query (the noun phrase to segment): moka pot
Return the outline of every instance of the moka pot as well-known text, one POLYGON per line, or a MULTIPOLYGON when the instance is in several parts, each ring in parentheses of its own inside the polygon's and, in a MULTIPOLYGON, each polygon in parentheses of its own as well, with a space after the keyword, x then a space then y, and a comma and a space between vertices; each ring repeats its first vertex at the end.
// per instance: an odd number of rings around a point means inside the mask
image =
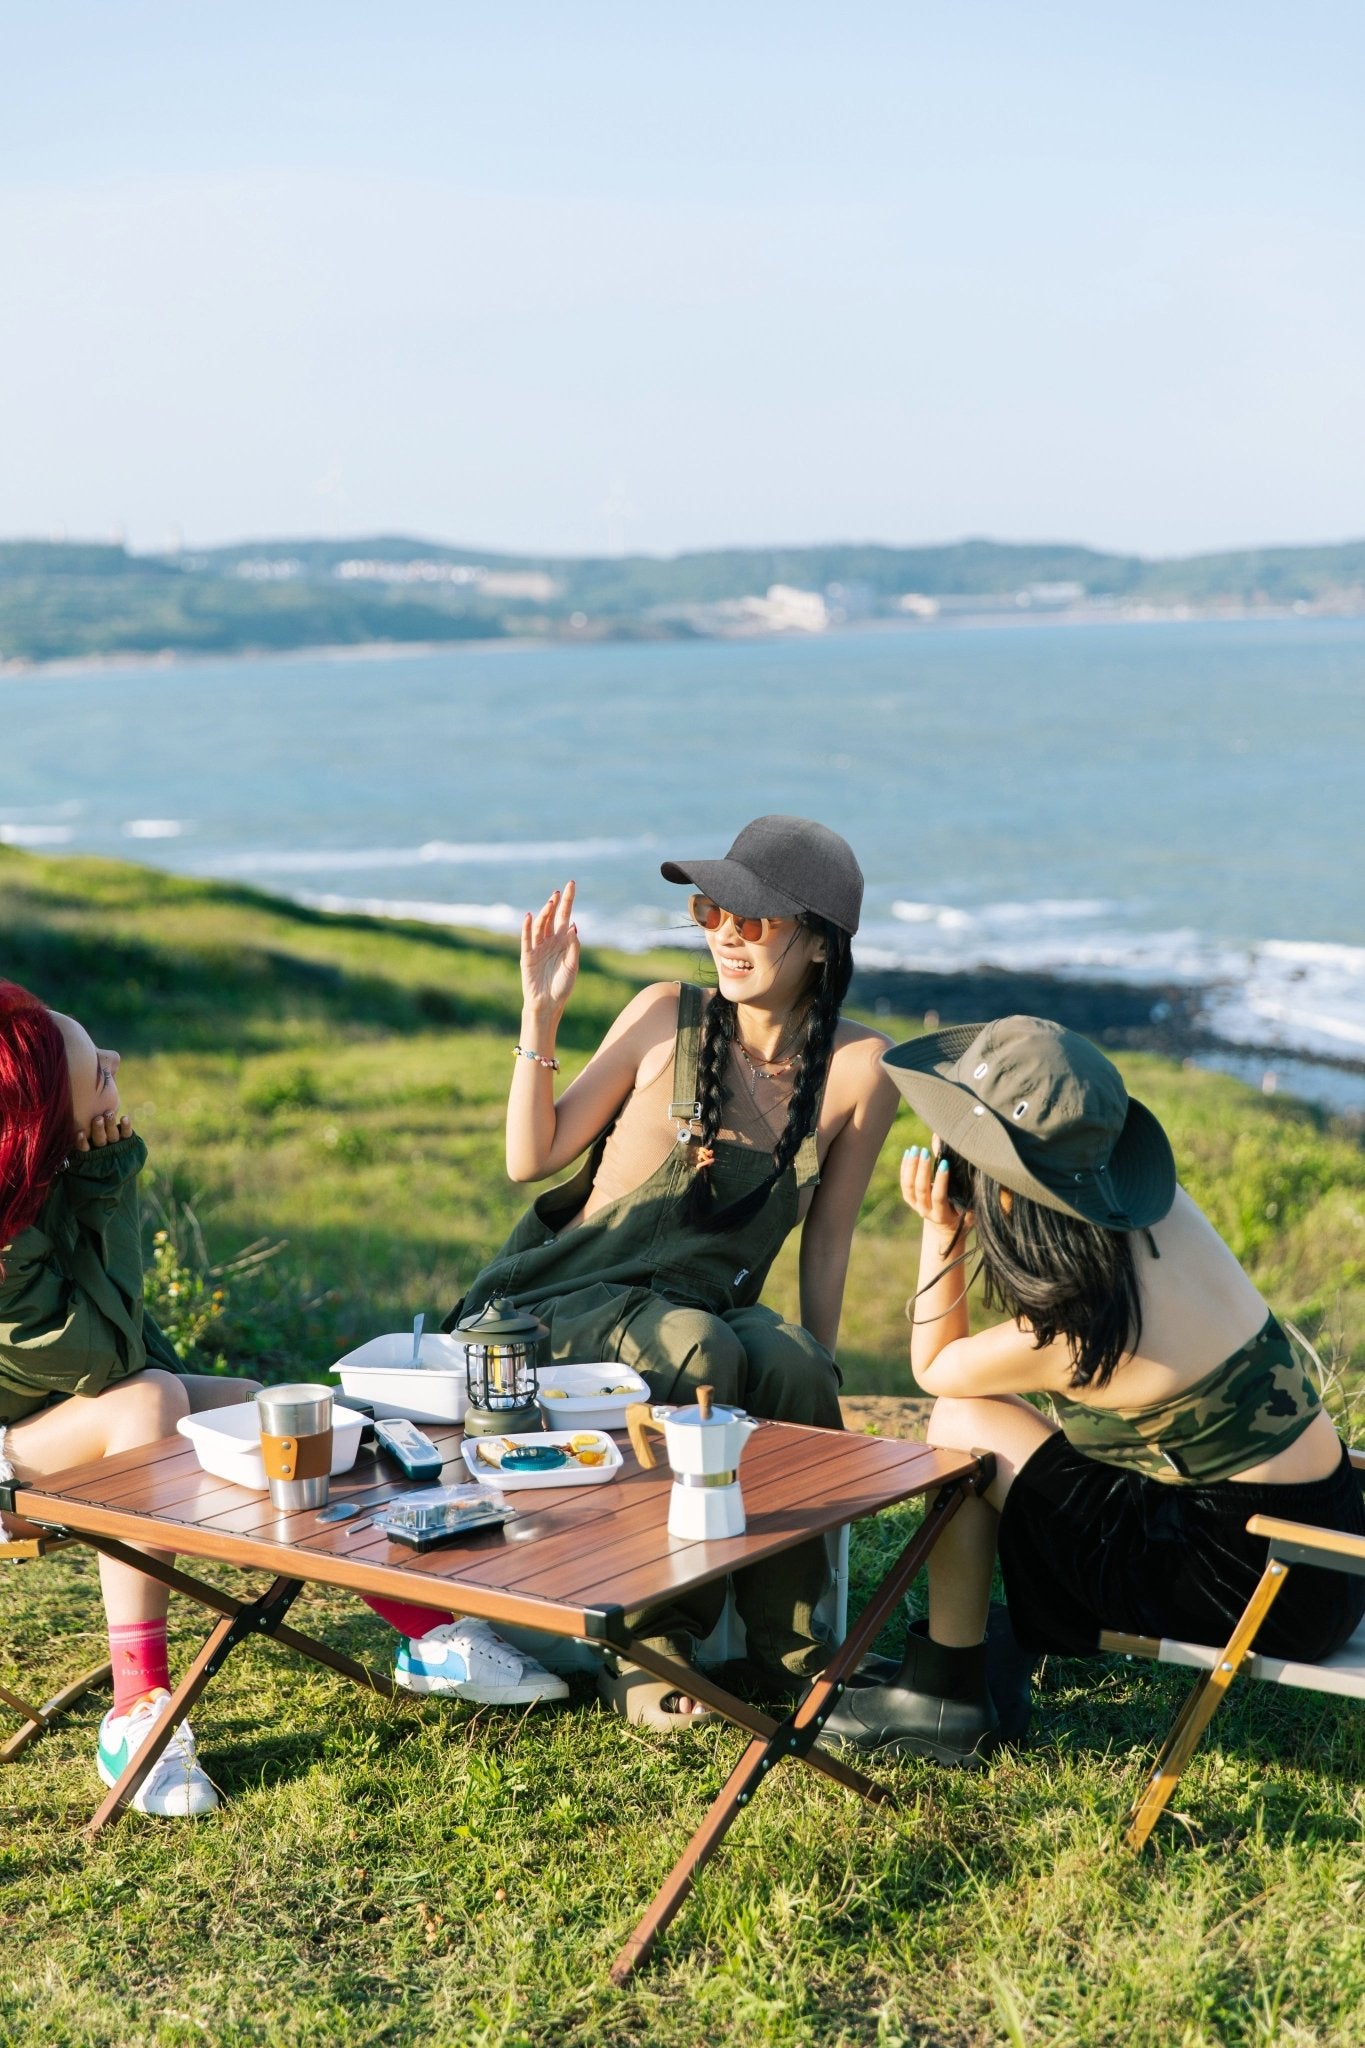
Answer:
POLYGON ((746 1519, 738 1472, 743 1446, 758 1424, 741 1410, 715 1405, 710 1386, 699 1387, 696 1405, 666 1412, 660 1421, 647 1404, 636 1404, 625 1411, 632 1446, 641 1465, 652 1469, 656 1460, 650 1434, 662 1435, 673 1480, 667 1524, 670 1534, 686 1541, 710 1541, 743 1535, 746 1519))

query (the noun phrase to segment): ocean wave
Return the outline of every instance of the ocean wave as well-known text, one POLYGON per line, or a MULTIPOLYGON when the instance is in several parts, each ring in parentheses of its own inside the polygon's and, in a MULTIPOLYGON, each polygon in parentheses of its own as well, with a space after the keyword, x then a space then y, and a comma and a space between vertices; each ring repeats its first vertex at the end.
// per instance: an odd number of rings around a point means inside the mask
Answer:
POLYGON ((449 842, 435 839, 411 848, 380 847, 339 849, 263 850, 213 856, 210 869, 214 875, 293 874, 359 872, 433 866, 523 865, 570 866, 637 854, 655 845, 651 835, 628 838, 592 838, 572 840, 501 842, 449 842))
POLYGON ((160 840, 177 838, 183 835, 188 828, 184 821, 168 819, 133 819, 125 822, 122 827, 124 837, 142 840, 160 840))
POLYGON ((992 929, 1034 926, 1039 924, 1080 922, 1113 915, 1119 906, 1105 899, 1042 898, 1035 900, 994 902, 969 911, 959 906, 898 899, 891 904, 891 914, 897 921, 914 925, 932 925, 942 930, 987 931, 992 929))
POLYGON ((0 843, 22 848, 32 849, 69 845, 75 835, 70 826, 11 823, 0 823, 0 843))
MULTIPOLYGON (((312 908, 340 914, 354 914, 511 934, 519 933, 527 907, 501 902, 465 902, 344 895, 329 893, 300 893, 296 899, 312 908)), ((644 952, 660 946, 678 946, 702 951, 705 944, 695 926, 661 912, 657 906, 640 906, 605 912, 588 912, 575 917, 584 944, 627 952, 644 952)))

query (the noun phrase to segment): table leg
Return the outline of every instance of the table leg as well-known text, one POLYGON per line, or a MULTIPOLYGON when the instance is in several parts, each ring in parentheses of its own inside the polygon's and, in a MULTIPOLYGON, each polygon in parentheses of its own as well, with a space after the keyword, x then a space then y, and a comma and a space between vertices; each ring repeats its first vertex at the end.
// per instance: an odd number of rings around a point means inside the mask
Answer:
POLYGON ((240 1605, 235 1615, 222 1615, 176 1687, 130 1763, 102 1802, 85 1831, 88 1838, 96 1836, 133 1797, 157 1763, 178 1723, 184 1719, 228 1654, 246 1636, 272 1626, 272 1614, 281 1616, 301 1589, 301 1582, 278 1578, 258 1601, 240 1605))
POLYGON ((86 1538, 98 1551, 160 1580, 220 1617, 127 1768, 102 1802, 85 1831, 91 1839, 121 1812, 157 1763, 178 1723, 183 1719, 232 1650, 251 1635, 270 1634, 305 1657, 386 1697, 397 1696, 392 1681, 284 1624, 284 1616, 303 1588, 303 1581, 279 1576, 257 1600, 243 1603, 169 1565, 103 1536, 86 1538))
POLYGON ((941 1490, 922 1523, 883 1578, 855 1626, 802 1697, 793 1713, 780 1723, 746 1708, 702 1675, 635 1645, 622 1654, 710 1705, 751 1731, 754 1737, 610 1969, 611 1982, 623 1986, 648 1955, 687 1897, 695 1876, 715 1852, 740 1811, 776 1763, 790 1757, 855 1790, 872 1803, 896 1803, 891 1791, 814 1746, 825 1720, 844 1689, 843 1681, 858 1663, 912 1583, 941 1532, 968 1495, 981 1489, 984 1477, 980 1471, 941 1490))
MULTIPOLYGON (((105 1536, 83 1536, 76 1538, 117 1561, 153 1577, 211 1611, 232 1618, 242 1612, 244 1603, 183 1571, 105 1536)), ((301 1655, 385 1697, 399 1697, 399 1690, 389 1679, 282 1622, 283 1608, 269 1626, 262 1620, 255 1624, 257 1631, 269 1633, 301 1655)))

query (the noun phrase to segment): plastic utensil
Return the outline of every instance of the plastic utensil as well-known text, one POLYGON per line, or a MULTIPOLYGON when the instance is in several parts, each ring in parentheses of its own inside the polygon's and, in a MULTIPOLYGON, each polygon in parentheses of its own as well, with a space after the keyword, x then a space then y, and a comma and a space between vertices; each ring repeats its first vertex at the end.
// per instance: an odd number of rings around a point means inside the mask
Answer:
POLYGON ((421 1340, 425 1319, 424 1312, 420 1312, 414 1317, 413 1330, 413 1343, 412 1366, 421 1367, 421 1340))

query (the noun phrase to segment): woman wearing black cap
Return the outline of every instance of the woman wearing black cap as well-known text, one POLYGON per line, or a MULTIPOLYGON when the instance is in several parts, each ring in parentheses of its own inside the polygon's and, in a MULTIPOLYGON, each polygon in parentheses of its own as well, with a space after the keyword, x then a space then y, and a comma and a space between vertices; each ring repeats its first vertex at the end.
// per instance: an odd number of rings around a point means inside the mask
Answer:
MULTIPOLYGON (((572 881, 523 924, 523 1012, 507 1114, 507 1170, 518 1183, 544 1179, 588 1154, 575 1175, 539 1198, 452 1314, 468 1317, 497 1295, 546 1322, 556 1360, 621 1360, 643 1374, 656 1401, 691 1401, 699 1384, 758 1415, 839 1428, 838 1375, 833 1359, 852 1233, 870 1173, 895 1111, 895 1091, 881 1065, 885 1037, 840 1017, 861 901, 862 872, 840 836, 808 820, 776 816, 753 821, 723 859, 666 863, 664 877, 690 886, 689 910, 712 952, 716 990, 662 982, 645 987, 622 1011, 587 1065, 556 1100, 556 1034, 579 970, 572 881), (801 1222, 800 1326, 760 1304, 761 1290, 777 1250, 801 1222)), ((822 1541, 736 1576, 736 1596, 755 1663, 802 1677, 826 1659, 811 1616, 829 1575, 822 1541)), ((686 1662, 717 1621, 725 1590, 719 1584, 650 1619, 649 1639, 686 1662)), ((630 1669, 605 1681, 614 1704, 653 1725, 674 1726, 692 1717, 694 1704, 630 1669)))
MULTIPOLYGON (((972 1767, 1027 1723, 1027 1670, 1039 1653, 1094 1654, 1100 1628, 1224 1643, 1266 1566, 1267 1545, 1244 1527, 1253 1513, 1365 1533, 1365 1509, 1341 1442, 1279 1325, 1228 1249, 1177 1181, 1171 1148, 1155 1117, 1127 1095, 1117 1069, 1084 1039, 1044 1019, 1017 1017, 935 1033, 891 1050, 885 1064, 935 1140, 904 1155, 901 1190, 923 1221, 919 1288, 912 1305, 911 1367, 921 1388, 937 1397, 928 1434, 937 1445, 993 1450, 998 1474, 984 1497, 964 1504, 930 1556, 928 1624, 913 1624, 903 1665, 890 1682, 851 1690, 826 1725, 826 1734, 866 1750, 892 1748, 972 1767), (985 1645, 990 1579, 998 1547, 1016 1650, 992 1661, 985 1645), (974 1238, 988 1306, 1006 1310, 1005 1322, 969 1335, 967 1245, 974 1238), (1060 1428, 1022 1397, 1050 1395, 1060 1428)), ((1348 1639, 1365 1609, 1365 1580, 1303 1568, 1290 1596, 1270 1611, 1256 1645, 1270 1655, 1315 1661, 1348 1639)))

